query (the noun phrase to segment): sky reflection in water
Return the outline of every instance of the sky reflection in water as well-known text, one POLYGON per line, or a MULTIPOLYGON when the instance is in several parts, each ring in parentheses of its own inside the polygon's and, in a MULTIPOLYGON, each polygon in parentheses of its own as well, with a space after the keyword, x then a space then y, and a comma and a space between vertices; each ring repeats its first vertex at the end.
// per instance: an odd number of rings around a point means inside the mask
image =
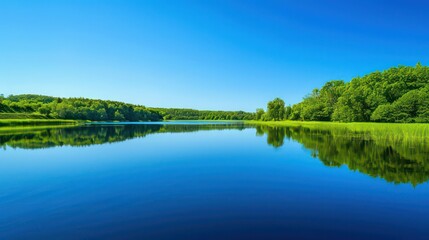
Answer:
POLYGON ((0 239, 48 238, 53 239, 120 239, 129 238, 152 239, 216 239, 259 238, 267 239, 302 238, 358 239, 367 238, 403 238, 424 239, 428 232, 429 209, 426 205, 429 199, 428 179, 429 173, 427 145, 418 141, 388 143, 354 134, 312 130, 299 127, 288 128, 254 127, 236 123, 232 124, 186 125, 103 125, 56 129, 30 130, 0 134, 0 144, 6 149, 0 152, 0 239))

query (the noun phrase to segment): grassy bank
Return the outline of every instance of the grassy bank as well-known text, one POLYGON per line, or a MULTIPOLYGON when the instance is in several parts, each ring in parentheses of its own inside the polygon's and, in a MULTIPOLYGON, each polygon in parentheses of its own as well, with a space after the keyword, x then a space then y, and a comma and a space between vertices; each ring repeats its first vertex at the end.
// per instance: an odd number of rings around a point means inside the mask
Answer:
POLYGON ((324 131, 329 131, 333 134, 362 134, 360 135, 370 134, 372 138, 391 140, 402 140, 410 138, 425 140, 425 141, 429 140, 429 124, 414 124, 392 123, 350 123, 328 122, 316 122, 294 121, 246 121, 247 124, 262 125, 274 127, 302 127, 317 131, 317 130, 324 131))
POLYGON ((70 120, 52 119, 0 119, 0 127, 1 129, 14 127, 33 127, 42 126, 61 125, 78 125, 83 123, 83 121, 70 120))
POLYGON ((0 113, 0 119, 51 119, 46 116, 41 114, 25 113, 0 113))

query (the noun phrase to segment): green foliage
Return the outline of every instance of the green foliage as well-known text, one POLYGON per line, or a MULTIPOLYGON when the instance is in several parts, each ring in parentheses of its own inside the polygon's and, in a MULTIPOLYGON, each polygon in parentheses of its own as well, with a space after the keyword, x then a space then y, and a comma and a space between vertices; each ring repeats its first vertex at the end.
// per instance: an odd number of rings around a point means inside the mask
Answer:
POLYGON ((313 157, 320 159, 327 167, 338 167, 345 165, 352 170, 361 172, 373 177, 379 177, 394 183, 407 183, 415 185, 429 181, 429 126, 425 124, 389 124, 367 123, 343 123, 297 122, 289 121, 287 122, 266 122, 256 125, 257 136, 267 134, 267 143, 276 148, 281 147, 285 139, 292 139, 302 144, 305 148, 310 150, 313 157))
POLYGON ((299 104, 293 106, 292 108, 293 116, 290 116, 290 119, 296 120, 315 121, 330 121, 332 117, 334 111, 335 105, 344 90, 345 86, 344 82, 340 80, 334 80, 329 82, 328 82, 320 89, 314 89, 311 94, 304 98, 304 100, 299 104))
POLYGON ((301 103, 300 103, 293 105, 291 108, 291 112, 289 116, 289 119, 292 120, 299 120, 303 119, 301 117, 302 108, 303 104, 301 103))
POLYGON ((256 120, 262 120, 263 117, 265 113, 264 109, 260 108, 256 109, 255 121, 256 120))
POLYGON ((11 95, 7 97, 7 99, 13 102, 18 102, 39 103, 49 103, 54 101, 57 99, 54 97, 46 96, 42 95, 28 94, 23 94, 19 95, 11 95))
POLYGON ((394 118, 393 116, 395 112, 394 111, 394 110, 390 104, 385 104, 378 106, 371 116, 371 120, 377 122, 394 122, 394 118))
MULTIPOLYGON (((354 171, 358 171, 373 177, 379 177, 396 184, 405 183, 416 185, 429 181, 429 124, 357 123, 306 122, 298 121, 267 122, 263 121, 257 122, 248 122, 256 125, 256 136, 267 135, 267 143, 276 148, 281 147, 287 139, 291 139, 299 143, 308 150, 313 157, 317 158, 325 165, 331 167, 339 167, 344 165, 354 171)), ((200 125, 196 124, 188 125, 134 124, 93 124, 89 126, 75 126, 76 121, 58 120, 0 120, 0 147, 33 149, 68 146, 85 146, 123 141, 128 139, 144 137, 150 134, 159 133, 167 133, 190 132, 205 130, 213 130, 234 129, 241 130, 251 126, 245 123, 200 125), (17 125, 26 127, 8 127, 17 125), (66 124, 62 126, 55 126, 58 124, 66 124)))
POLYGON ((125 119, 124 115, 120 112, 118 111, 120 110, 116 110, 114 114, 114 120, 120 121, 124 121, 125 119))
POLYGON ((391 104, 381 105, 377 108, 371 116, 371 121, 388 122, 429 122, 429 86, 421 89, 409 91, 397 100, 391 104))
POLYGON ((143 106, 129 104, 120 102, 88 99, 82 98, 64 98, 62 99, 58 99, 46 105, 39 107, 36 111, 47 114, 51 117, 65 119, 77 119, 97 121, 107 121, 111 120, 122 121, 157 121, 162 119, 162 116, 158 112, 148 109, 143 106))
POLYGON ((16 127, 31 126, 35 127, 35 126, 39 127, 40 126, 49 126, 54 125, 58 126, 63 125, 78 125, 79 123, 78 121, 70 120, 49 119, 0 119, 0 131, 6 130, 5 129, 5 127, 16 127))
POLYGON ((89 99, 83 98, 58 98, 46 96, 26 94, 27 95, 12 95, 6 98, 0 99, 0 118, 11 118, 11 116, 17 116, 14 118, 22 118, 26 116, 29 118, 42 118, 65 119, 100 121, 147 121, 174 120, 250 120, 254 119, 255 114, 241 111, 201 111, 190 109, 145 108, 145 106, 129 104, 120 102, 89 99))
POLYGON ((45 116, 45 118, 73 119, 99 121, 117 120, 124 121, 157 121, 163 118, 158 112, 148 109, 143 106, 128 104, 120 102, 99 100, 80 98, 56 98, 47 96, 35 95, 11 95, 3 100, 0 107, 0 112, 11 113, 17 113, 38 115, 45 116))
POLYGON ((291 106, 287 106, 286 108, 285 106, 285 114, 284 119, 289 119, 291 116, 292 112, 292 108, 291 106))
POLYGON ((219 111, 199 110, 189 109, 167 108, 150 108, 153 110, 159 112, 163 115, 165 120, 253 120, 256 114, 242 111, 219 111))
POLYGON ((266 120, 272 120, 276 121, 283 120, 286 112, 285 109, 285 103, 282 99, 278 98, 275 98, 275 99, 267 103, 267 114, 266 120))
MULTIPOLYGON (((370 121, 383 122, 429 122, 428 97, 429 75, 429 67, 425 67, 419 63, 414 67, 402 66, 394 67, 382 72, 377 71, 361 77, 353 78, 348 84, 338 80, 327 82, 320 90, 316 88, 298 104, 293 105, 289 115, 288 113, 287 118, 291 120, 314 121, 366 122, 370 121)), ((272 120, 271 117, 266 120, 272 120)))
POLYGON ((332 121, 333 120, 338 121, 389 121, 412 122, 416 114, 413 109, 408 109, 415 107, 416 103, 420 101, 420 95, 413 91, 423 88, 429 84, 429 68, 418 64, 414 67, 401 66, 392 68, 382 72, 375 72, 362 77, 355 78, 349 83, 348 83, 344 92, 338 100, 332 121), (383 105, 381 109, 375 112, 378 107, 383 105), (403 103, 394 103, 398 100, 403 103), (390 108, 386 107, 392 104, 390 108), (406 108, 399 107, 401 105, 406 108))
POLYGON ((47 119, 49 118, 45 115, 36 113, 0 113, 0 120, 5 119, 47 119))
MULTIPOLYGON (((94 124, 83 126, 80 125, 72 126, 77 122, 69 120, 20 120, 8 121, 11 125, 0 126, 0 147, 8 146, 14 148, 33 149, 68 146, 85 146, 117 142, 123 141, 128 139, 144 137, 147 135, 157 133, 168 133, 191 132, 206 130, 216 130, 233 129, 242 130, 247 127, 242 123, 226 124, 206 124, 202 125, 196 124, 186 125, 182 124, 176 125, 146 124, 124 124, 126 125, 114 124, 110 125, 106 124, 94 124), (9 128, 6 126, 16 126, 9 128)), ((6 120, 0 120, 0 124, 7 121, 6 120)))

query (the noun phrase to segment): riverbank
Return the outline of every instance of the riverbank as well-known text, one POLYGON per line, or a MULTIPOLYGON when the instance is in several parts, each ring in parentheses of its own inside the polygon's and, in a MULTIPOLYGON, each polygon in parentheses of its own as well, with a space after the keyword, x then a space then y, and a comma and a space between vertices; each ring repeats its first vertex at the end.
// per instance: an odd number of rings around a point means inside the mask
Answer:
POLYGON ((54 119, 49 117, 48 117, 45 115, 34 113, 27 113, 5 112, 0 112, 0 120, 3 119, 54 119))
POLYGON ((314 130, 328 130, 334 132, 332 133, 342 132, 359 133, 371 133, 372 136, 379 138, 390 138, 399 139, 414 138, 429 140, 429 124, 405 123, 380 123, 358 122, 347 123, 335 122, 317 122, 295 121, 285 120, 287 121, 245 121, 246 124, 275 127, 302 127, 314 130))
POLYGON ((54 119, 0 119, 0 128, 9 127, 20 127, 27 126, 25 127, 34 126, 40 126, 59 125, 79 125, 84 123, 85 121, 72 120, 54 119))
POLYGON ((85 124, 85 121, 68 120, 56 119, 0 119, 0 135, 14 133, 14 134, 21 133, 33 132, 36 130, 40 130, 58 128, 73 127, 85 124))

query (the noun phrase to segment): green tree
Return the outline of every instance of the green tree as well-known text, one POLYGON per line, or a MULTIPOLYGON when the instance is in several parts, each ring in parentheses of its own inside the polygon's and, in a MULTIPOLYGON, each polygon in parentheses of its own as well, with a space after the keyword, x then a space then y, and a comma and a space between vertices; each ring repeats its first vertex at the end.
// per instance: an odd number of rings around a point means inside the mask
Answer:
POLYGON ((269 120, 280 121, 278 120, 283 120, 285 115, 285 104, 283 100, 279 98, 275 98, 274 100, 270 101, 267 105, 267 116, 269 120))
POLYGON ((292 107, 290 105, 286 107, 285 108, 285 114, 284 119, 289 119, 291 115, 292 111, 292 107))
POLYGON ((120 121, 124 121, 125 119, 124 115, 120 112, 118 111, 120 110, 116 110, 114 114, 114 120, 120 121))
MULTIPOLYGON (((385 71, 371 73, 365 76, 352 79, 346 86, 334 109, 333 119, 339 121, 370 121, 373 113, 381 105, 392 104, 410 91, 423 88, 429 84, 429 68, 418 64, 414 67, 410 67, 402 66, 391 68, 385 71)), ((409 113, 401 114, 403 109, 395 108, 393 114, 400 118, 399 121, 408 121, 407 118, 413 118, 409 113)), ((418 95, 411 97, 417 99, 418 95)), ((384 106, 382 110, 387 110, 384 106)))
POLYGON ((257 109, 256 110, 256 114, 255 119, 258 120, 262 120, 262 116, 263 117, 265 113, 264 109, 260 108, 259 108, 257 109))
POLYGON ((377 107, 377 109, 373 112, 371 116, 371 120, 377 122, 394 122, 394 118, 393 116, 394 110, 391 104, 385 104, 377 107))

